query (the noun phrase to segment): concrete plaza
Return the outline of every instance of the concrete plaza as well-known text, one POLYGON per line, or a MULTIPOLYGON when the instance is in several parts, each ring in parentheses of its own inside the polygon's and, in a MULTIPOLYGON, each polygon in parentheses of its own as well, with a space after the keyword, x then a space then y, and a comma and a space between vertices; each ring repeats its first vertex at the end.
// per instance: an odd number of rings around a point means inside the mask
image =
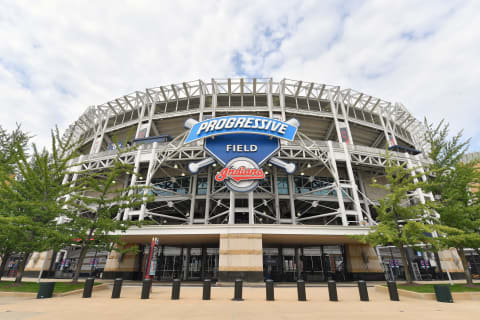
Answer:
POLYGON ((265 289, 260 287, 243 287, 244 301, 232 301, 233 287, 212 287, 212 301, 201 301, 202 288, 187 286, 181 287, 181 300, 170 301, 171 290, 170 286, 154 286, 149 300, 140 300, 141 287, 126 283, 122 290, 121 299, 111 299, 111 288, 94 292, 91 299, 81 299, 81 293, 49 299, 36 299, 29 297, 0 296, 0 320, 21 320, 26 319, 39 320, 66 319, 70 320, 79 319, 120 319, 253 319, 257 320, 278 319, 390 319, 411 319, 419 317, 423 319, 473 319, 480 313, 480 301, 458 301, 450 304, 433 301, 402 298, 400 302, 389 301, 388 295, 376 291, 373 287, 369 287, 370 302, 359 302, 358 288, 354 287, 338 287, 339 302, 329 302, 327 287, 307 287, 307 302, 298 302, 296 287, 280 287, 275 290, 275 301, 265 302, 265 289))

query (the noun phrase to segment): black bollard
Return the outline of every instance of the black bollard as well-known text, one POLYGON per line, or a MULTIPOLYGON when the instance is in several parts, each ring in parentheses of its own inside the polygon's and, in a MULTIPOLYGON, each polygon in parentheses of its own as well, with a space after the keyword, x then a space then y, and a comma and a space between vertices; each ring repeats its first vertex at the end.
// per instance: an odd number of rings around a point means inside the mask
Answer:
POLYGON ((369 301, 367 286, 365 281, 363 280, 359 280, 358 282, 358 286, 360 298, 361 301, 369 301))
POLYGON ((332 301, 338 301, 337 288, 336 283, 334 280, 330 280, 329 279, 328 284, 329 300, 332 301))
POLYGON ((203 294, 202 299, 205 300, 210 300, 211 296, 211 280, 209 279, 205 279, 203 282, 203 294))
POLYGON ((118 278, 114 280, 113 291, 112 289, 112 294, 111 298, 120 298, 120 296, 123 280, 122 278, 118 278))
POLYGON ((180 279, 174 279, 172 283, 172 290, 171 299, 174 300, 178 300, 180 297, 180 279))
POLYGON ((270 280, 266 280, 266 300, 269 301, 274 301, 274 281, 269 279, 270 280))
POLYGON ((304 301, 308 300, 306 298, 305 281, 303 280, 298 280, 297 283, 298 301, 304 301))
POLYGON ((94 284, 94 282, 95 278, 87 278, 87 281, 86 279, 85 284, 83 294, 83 298, 89 298, 91 297, 94 284))
POLYGON ((400 301, 399 298, 398 290, 397 289, 396 282, 394 281, 387 281, 387 283, 390 299, 392 301, 400 301))
POLYGON ((243 281, 240 279, 239 279, 235 280, 234 298, 231 300, 238 301, 243 301, 242 296, 242 291, 243 281))
POLYGON ((151 287, 152 285, 152 280, 150 279, 144 279, 142 283, 141 299, 149 299, 151 287))

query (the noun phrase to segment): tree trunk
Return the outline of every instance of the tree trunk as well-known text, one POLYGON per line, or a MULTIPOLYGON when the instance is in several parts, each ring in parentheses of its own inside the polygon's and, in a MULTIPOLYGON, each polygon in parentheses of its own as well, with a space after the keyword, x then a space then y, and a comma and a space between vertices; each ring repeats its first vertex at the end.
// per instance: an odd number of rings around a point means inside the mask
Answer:
POLYGON ((400 245, 399 248, 401 255, 402 261, 404 266, 405 274, 405 278, 407 283, 409 284, 413 283, 410 273, 410 269, 407 261, 405 249, 403 245, 400 245))
POLYGON ((3 273, 4 273, 7 262, 10 256, 10 254, 6 253, 8 254, 5 254, 2 258, 2 260, 0 266, 0 280, 1 280, 3 273))
POLYGON ((16 277, 15 282, 16 284, 20 284, 22 280, 24 271, 28 257, 29 257, 29 253, 25 253, 23 256, 18 268, 16 277))
POLYGON ((83 246, 80 253, 79 259, 77 265, 75 269, 74 275, 72 281, 73 283, 77 283, 81 270, 82 264, 83 266, 83 261, 86 255, 87 250, 87 246, 83 246))
POLYGON ((465 248, 461 247, 456 249, 461 259, 465 275, 466 279, 467 285, 473 285, 472 275, 471 274, 465 254, 464 249, 465 248))

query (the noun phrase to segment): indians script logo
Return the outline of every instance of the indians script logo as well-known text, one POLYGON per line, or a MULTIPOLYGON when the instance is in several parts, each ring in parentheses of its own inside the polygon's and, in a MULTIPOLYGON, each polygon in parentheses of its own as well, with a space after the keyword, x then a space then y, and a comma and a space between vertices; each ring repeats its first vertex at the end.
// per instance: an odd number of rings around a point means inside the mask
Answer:
POLYGON ((190 130, 184 144, 203 139, 205 151, 211 156, 199 162, 191 163, 188 166, 190 173, 196 174, 202 168, 218 162, 225 167, 215 174, 216 181, 225 183, 230 190, 238 192, 246 192, 255 189, 266 174, 262 168, 265 163, 269 162, 284 169, 289 174, 294 173, 296 168, 294 163, 287 163, 273 156, 280 148, 280 138, 292 142, 300 124, 295 118, 285 122, 264 117, 254 116, 227 116, 207 120, 200 122, 189 118, 185 123, 185 128, 190 130))

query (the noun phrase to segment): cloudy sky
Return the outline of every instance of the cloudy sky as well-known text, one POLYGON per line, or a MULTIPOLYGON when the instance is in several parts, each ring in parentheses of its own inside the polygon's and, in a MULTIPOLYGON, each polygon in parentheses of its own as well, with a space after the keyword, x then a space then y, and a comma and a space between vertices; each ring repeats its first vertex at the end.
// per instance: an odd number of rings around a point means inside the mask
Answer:
POLYGON ((133 91, 156 86, 198 79, 237 77, 273 77, 276 81, 285 78, 337 85, 358 90, 392 102, 402 102, 418 119, 427 116, 432 122, 444 118, 450 122, 454 132, 464 128, 466 136, 472 137, 471 151, 480 151, 480 105, 477 98, 480 88, 480 1, 386 1, 238 1, 86 1, 36 1, 0 0, 0 125, 11 129, 18 121, 23 127, 36 135, 35 141, 43 145, 48 143, 49 130, 57 123, 62 129, 74 121, 88 106, 100 104, 133 91))

